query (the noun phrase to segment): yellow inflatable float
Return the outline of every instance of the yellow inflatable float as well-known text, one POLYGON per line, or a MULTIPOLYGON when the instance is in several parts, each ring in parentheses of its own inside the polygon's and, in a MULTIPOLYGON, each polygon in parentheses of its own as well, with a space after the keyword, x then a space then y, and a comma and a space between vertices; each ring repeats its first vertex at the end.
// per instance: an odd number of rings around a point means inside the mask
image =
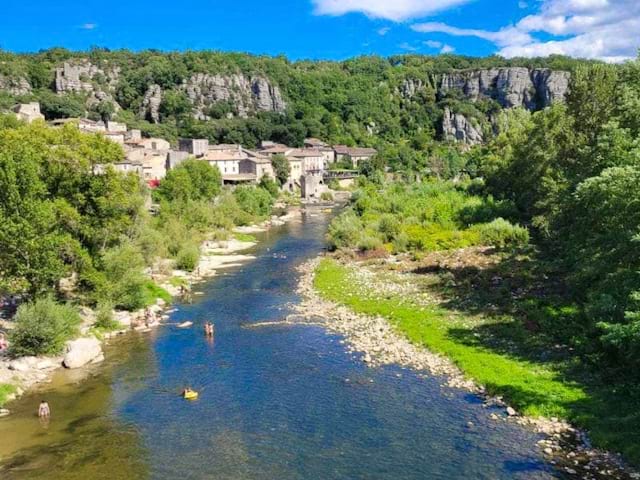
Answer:
POLYGON ((195 400, 197 399, 199 395, 198 392, 191 390, 187 390, 183 392, 183 398, 187 400, 195 400))

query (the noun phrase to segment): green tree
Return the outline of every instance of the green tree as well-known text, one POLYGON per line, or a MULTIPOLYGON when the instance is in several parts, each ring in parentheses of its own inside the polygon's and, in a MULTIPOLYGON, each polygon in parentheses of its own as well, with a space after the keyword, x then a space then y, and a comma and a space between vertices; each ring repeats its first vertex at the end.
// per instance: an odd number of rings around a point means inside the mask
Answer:
POLYGON ((157 191, 160 197, 170 201, 207 200, 211 200, 218 195, 221 189, 222 179, 219 170, 215 167, 210 166, 207 162, 193 159, 189 159, 180 164, 179 166, 169 171, 157 191))
POLYGON ((277 180, 280 186, 284 185, 287 181, 289 177, 291 169, 288 159, 284 155, 279 154, 272 156, 271 161, 275 174, 277 180))

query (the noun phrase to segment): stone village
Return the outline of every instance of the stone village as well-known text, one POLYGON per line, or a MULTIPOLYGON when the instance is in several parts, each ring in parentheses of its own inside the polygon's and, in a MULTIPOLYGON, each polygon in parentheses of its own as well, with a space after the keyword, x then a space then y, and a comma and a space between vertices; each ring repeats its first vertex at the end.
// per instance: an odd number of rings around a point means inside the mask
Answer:
MULTIPOLYGON (((164 138, 143 138, 140 130, 135 129, 129 130, 126 124, 112 121, 105 122, 82 119, 61 119, 50 122, 54 127, 69 123, 76 124, 81 131, 89 133, 98 133, 123 147, 125 157, 113 166, 117 171, 137 173, 151 188, 157 187, 168 171, 191 157, 206 162, 219 169, 224 185, 256 184, 264 177, 275 179, 272 157, 280 154, 287 159, 290 167, 289 177, 282 187, 286 191, 293 193, 298 191, 305 200, 319 199, 322 193, 327 190, 327 180, 335 180, 343 187, 351 183, 361 162, 370 161, 378 152, 372 148, 361 148, 342 145, 330 145, 316 138, 306 138, 302 149, 263 140, 257 150, 249 149, 237 144, 210 145, 208 139, 180 139, 177 145, 173 146, 164 138), (341 170, 333 167, 342 166, 341 170)), ((15 105, 14 112, 19 119, 29 123, 36 120, 44 120, 38 102, 15 105)))

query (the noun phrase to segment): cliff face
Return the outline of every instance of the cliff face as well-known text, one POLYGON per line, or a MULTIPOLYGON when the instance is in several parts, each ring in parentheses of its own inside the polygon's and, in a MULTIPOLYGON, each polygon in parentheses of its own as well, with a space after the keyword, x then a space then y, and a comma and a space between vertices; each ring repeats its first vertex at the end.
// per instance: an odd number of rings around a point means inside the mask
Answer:
POLYGON ((481 125, 474 119, 468 119, 462 114, 452 112, 449 107, 445 107, 442 126, 444 140, 459 142, 469 145, 475 145, 483 142, 484 137, 481 125))
MULTIPOLYGON (((193 114, 195 118, 202 120, 209 119, 208 112, 210 108, 222 102, 229 103, 236 116, 245 118, 254 113, 262 111, 284 113, 286 105, 279 88, 263 77, 249 77, 241 75, 212 75, 199 73, 192 76, 181 84, 178 88, 186 94, 193 106, 193 114)), ((156 123, 160 122, 159 110, 162 102, 163 90, 159 85, 150 85, 144 97, 139 115, 156 123)))
POLYGON ((101 68, 85 60, 72 63, 66 62, 55 70, 55 93, 62 95, 68 93, 88 93, 87 106, 89 107, 104 100, 108 100, 112 102, 118 110, 119 107, 113 98, 112 94, 119 80, 120 70, 117 66, 106 68, 101 68))
POLYGON ((438 84, 438 94, 442 96, 453 90, 458 90, 468 99, 474 102, 483 98, 496 100, 504 108, 522 107, 532 110, 546 107, 556 101, 562 101, 568 89, 569 73, 562 71, 553 71, 546 69, 529 69, 522 67, 514 67, 510 68, 503 68, 479 70, 467 72, 455 72, 442 75, 438 84))
POLYGON ((0 75, 0 90, 6 91, 12 95, 26 95, 31 93, 32 89, 31 85, 25 78, 19 77, 9 77, 0 75))
POLYGON ((200 119, 207 119, 207 110, 218 102, 230 102, 238 116, 247 117, 251 113, 262 111, 285 112, 286 104, 278 87, 270 83, 265 77, 249 77, 242 75, 221 75, 195 74, 184 82, 181 88, 188 96, 194 107, 194 115, 200 119))

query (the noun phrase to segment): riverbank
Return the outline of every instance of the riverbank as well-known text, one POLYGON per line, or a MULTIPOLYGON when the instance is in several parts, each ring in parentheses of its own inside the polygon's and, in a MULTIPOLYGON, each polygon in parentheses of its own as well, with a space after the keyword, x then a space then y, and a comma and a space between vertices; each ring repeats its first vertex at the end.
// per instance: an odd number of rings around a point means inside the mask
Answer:
POLYGON ((320 323, 330 330, 344 335, 351 351, 362 352, 362 360, 372 366, 393 363, 444 377, 443 388, 461 388, 482 396, 486 405, 501 405, 504 409, 504 416, 492 415, 492 420, 514 422, 535 430, 545 436, 538 444, 550 462, 557 465, 573 478, 596 479, 613 478, 625 479, 640 478, 626 466, 619 456, 592 448, 586 433, 553 415, 552 403, 577 401, 586 394, 574 385, 562 383, 554 372, 546 371, 542 366, 495 353, 452 338, 450 334, 453 329, 464 329, 464 319, 438 306, 422 284, 396 281, 392 258, 382 272, 374 272, 363 265, 349 262, 342 264, 332 259, 312 261, 299 268, 302 275, 299 291, 305 299, 295 320, 320 323), (532 389, 537 390, 540 407, 537 411, 521 402, 521 392, 532 389), (519 407, 523 414, 516 412, 519 407))
MULTIPOLYGON (((147 270, 147 277, 165 290, 174 298, 182 296, 182 287, 190 289, 195 285, 213 277, 221 270, 233 267, 256 258, 252 255, 242 253, 257 245, 258 240, 246 232, 261 233, 300 217, 301 211, 298 207, 288 211, 280 217, 273 217, 259 224, 234 229, 229 239, 216 241, 206 240, 201 247, 201 254, 196 268, 191 272, 173 269, 167 271, 166 262, 158 262, 156 268, 147 270)), ((158 327, 168 318, 167 311, 171 307, 171 303, 158 298, 155 304, 135 312, 121 311, 114 311, 113 316, 118 325, 114 330, 102 331, 94 327, 96 316, 94 311, 87 307, 80 307, 82 322, 80 329, 81 336, 68 344, 68 351, 74 345, 78 345, 75 355, 83 358, 83 364, 76 363, 72 368, 84 368, 101 362, 104 358, 102 354, 102 344, 133 331, 146 332, 158 327), (148 309, 152 315, 151 321, 145 317, 148 309), (82 344, 91 342, 89 346, 82 344)), ((62 355, 54 356, 24 357, 14 359, 7 356, 0 356, 0 417, 10 415, 10 410, 3 407, 37 387, 51 382, 52 375, 59 369, 65 367, 65 358, 69 356, 70 351, 62 355)), ((1 326, 11 329, 11 322, 5 320, 1 326)))

